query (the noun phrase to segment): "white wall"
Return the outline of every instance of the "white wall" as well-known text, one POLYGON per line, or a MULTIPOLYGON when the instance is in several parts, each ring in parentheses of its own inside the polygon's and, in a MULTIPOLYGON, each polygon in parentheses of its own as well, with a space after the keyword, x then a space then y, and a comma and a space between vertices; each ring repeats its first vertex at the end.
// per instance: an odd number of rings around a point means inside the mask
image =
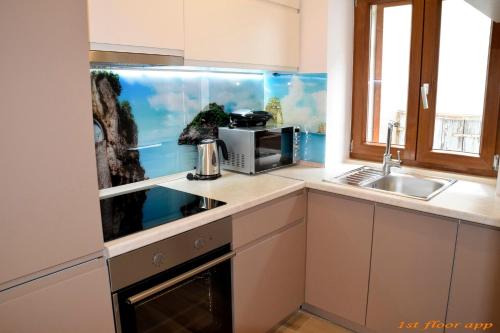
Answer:
POLYGON ((500 22, 500 1, 496 0, 466 0, 469 4, 473 6, 488 16, 496 22, 500 22))
POLYGON ((342 162, 349 157, 350 138, 351 134, 352 88, 353 50, 354 6, 354 0, 329 0, 328 9, 328 32, 327 55, 328 88, 327 103, 327 123, 326 146, 326 155, 325 164, 327 171, 336 163, 342 162))

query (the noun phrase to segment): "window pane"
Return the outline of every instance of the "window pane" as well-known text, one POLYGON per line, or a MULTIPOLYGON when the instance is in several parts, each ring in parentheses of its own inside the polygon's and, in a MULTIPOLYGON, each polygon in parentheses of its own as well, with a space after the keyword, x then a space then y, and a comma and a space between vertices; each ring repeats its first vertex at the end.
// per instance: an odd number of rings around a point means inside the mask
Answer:
POLYGON ((387 123, 392 120, 400 122, 400 126, 393 135, 393 144, 404 145, 407 107, 411 34, 412 8, 411 4, 400 5, 385 4, 371 6, 370 35, 370 46, 368 94, 367 127, 367 142, 386 143, 387 123))
POLYGON ((486 84, 488 57, 491 29, 491 20, 463 0, 444 0, 442 8, 438 76, 435 125, 433 150, 440 150, 479 154, 486 84))

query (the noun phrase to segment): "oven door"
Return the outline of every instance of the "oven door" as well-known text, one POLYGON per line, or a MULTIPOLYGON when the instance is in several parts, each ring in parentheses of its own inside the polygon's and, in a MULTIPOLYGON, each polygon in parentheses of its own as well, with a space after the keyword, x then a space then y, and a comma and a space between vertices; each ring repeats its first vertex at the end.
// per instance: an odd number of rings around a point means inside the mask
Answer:
POLYGON ((294 163, 295 143, 295 129, 292 127, 286 127, 274 129, 264 130, 255 132, 255 171, 256 173, 276 168, 294 163))
POLYGON ((228 249, 219 249, 174 268, 120 291, 113 295, 114 306, 119 308, 119 318, 115 318, 118 333, 154 333, 159 332, 232 333, 231 263, 230 258, 235 254, 228 249))

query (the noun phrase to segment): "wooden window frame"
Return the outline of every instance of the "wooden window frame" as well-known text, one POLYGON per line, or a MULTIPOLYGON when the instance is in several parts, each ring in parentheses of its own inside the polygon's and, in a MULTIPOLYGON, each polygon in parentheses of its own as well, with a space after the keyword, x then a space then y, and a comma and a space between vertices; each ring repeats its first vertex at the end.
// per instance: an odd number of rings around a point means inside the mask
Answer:
MULTIPOLYGON (((405 146, 393 146, 391 153, 395 154, 399 149, 405 165, 429 168, 487 176, 496 176, 496 172, 492 169, 493 155, 499 152, 500 138, 500 24, 493 22, 488 67, 488 71, 481 136, 480 155, 465 154, 432 150, 434 133, 435 109, 439 48, 441 9, 442 0, 358 0, 355 9, 353 88, 351 133, 352 139, 350 158, 374 161, 381 161, 385 148, 385 144, 367 142, 366 138, 367 120, 370 38, 370 5, 391 6, 412 3, 412 26, 409 68, 408 97, 405 142, 405 146), (421 82, 427 82, 431 84, 428 96, 430 108, 424 111, 421 104, 420 90, 421 82)), ((372 141, 376 141, 378 135, 386 135, 377 131, 372 141)), ((377 85, 373 96, 377 98, 377 85)), ((378 116, 374 108, 374 120, 378 116)), ((375 52, 382 52, 376 48, 375 52)))
POLYGON ((375 48, 375 62, 374 75, 375 75, 373 84, 374 86, 373 101, 373 142, 379 142, 380 130, 380 120, 381 94, 382 64, 382 56, 383 34, 383 30, 384 10, 379 10, 391 5, 392 4, 383 4, 384 7, 377 10, 376 24, 375 39, 376 43, 375 48), (379 126, 374 126, 376 123, 379 126))
POLYGON ((500 24, 492 22, 492 26, 487 73, 487 79, 485 95, 479 156, 471 154, 440 151, 433 150, 434 127, 435 123, 437 91, 440 35, 442 1, 427 1, 425 9, 425 23, 423 45, 424 55, 422 59, 422 82, 430 82, 430 87, 428 97, 429 107, 426 111, 420 106, 418 144, 417 160, 424 164, 444 166, 451 165, 450 169, 453 171, 490 176, 496 175, 492 167, 493 157, 496 152, 496 140, 499 114, 500 66, 500 24))
MULTIPOLYGON (((352 136, 351 158, 364 159, 374 161, 381 161, 385 148, 385 144, 370 142, 366 140, 368 94, 369 67, 370 33, 370 25, 368 24, 370 17, 370 6, 375 4, 380 5, 398 5, 403 2, 399 0, 358 0, 355 11, 353 85, 353 95, 352 106, 353 110, 351 130, 352 136)), ((422 39, 423 28, 424 0, 413 0, 411 46, 409 68, 408 97, 406 127, 416 127, 418 122, 418 110, 414 105, 419 98, 421 46, 418 42, 422 39)), ((416 156, 416 135, 407 130, 405 137, 405 146, 393 146, 392 151, 394 155, 399 149, 403 160, 414 160, 416 156)), ((403 3, 410 3, 409 0, 403 3)))

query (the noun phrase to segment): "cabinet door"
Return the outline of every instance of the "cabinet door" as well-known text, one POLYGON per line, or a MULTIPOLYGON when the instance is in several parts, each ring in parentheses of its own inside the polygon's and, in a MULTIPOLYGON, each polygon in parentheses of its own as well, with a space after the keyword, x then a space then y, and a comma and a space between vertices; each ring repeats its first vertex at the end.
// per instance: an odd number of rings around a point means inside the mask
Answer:
POLYGON ((369 203, 314 191, 309 191, 308 198, 307 266, 306 271, 306 303, 364 326, 365 320, 369 275, 373 220, 374 205, 369 203))
POLYGON ((89 26, 90 40, 92 49, 149 53, 164 53, 176 55, 183 55, 171 53, 167 50, 184 50, 183 0, 144 0, 140 1, 134 0, 88 0, 89 16, 89 26), (159 50, 141 50, 140 48, 155 48, 159 50))
POLYGON ((3 177, 0 194, 0 284, 102 250, 103 244, 98 195, 95 153, 93 142, 92 120, 88 54, 88 33, 85 1, 0 1, 0 37, 2 43, 0 116, 1 173, 3 177))
POLYGON ((313 1, 302 1, 300 15, 301 15, 300 62, 300 72, 307 73, 323 73, 327 72, 327 53, 328 31, 328 0, 317 0, 313 1))
POLYGON ((257 0, 185 0, 185 52, 186 64, 197 64, 197 62, 213 62, 217 65, 229 67, 237 67, 244 63, 264 70, 268 67, 297 70, 299 61, 299 15, 297 9, 272 2, 257 0))
POLYGON ((272 2, 286 6, 292 7, 293 8, 300 9, 300 0, 263 0, 266 1, 272 2))
MULTIPOLYGON (((440 320, 444 323, 449 291, 458 223, 454 220, 383 206, 376 206, 375 213, 372 257, 366 326, 374 331, 386 333, 401 332, 399 326, 401 322, 415 322, 424 323, 430 320, 440 320)), ((443 329, 433 329, 432 332, 443 332, 443 329)))
MULTIPOLYGON (((459 228, 449 304, 448 309, 447 322, 466 322, 492 323, 498 328, 500 324, 500 289, 499 285, 500 277, 500 230, 491 229, 475 225, 462 223, 459 228)), ((470 332, 471 330, 463 327, 447 330, 447 332, 470 332)))
POLYGON ((80 333, 114 333, 114 326, 110 292, 106 267, 102 258, 91 261, 21 285, 0 293, 0 332, 5 333, 27 333, 31 332, 44 333, 65 332, 80 333))
POLYGON ((296 310, 304 301, 305 257, 306 235, 306 226, 304 221, 274 236, 236 254, 233 260, 233 289, 234 323, 235 333, 263 333, 268 331, 296 310))

